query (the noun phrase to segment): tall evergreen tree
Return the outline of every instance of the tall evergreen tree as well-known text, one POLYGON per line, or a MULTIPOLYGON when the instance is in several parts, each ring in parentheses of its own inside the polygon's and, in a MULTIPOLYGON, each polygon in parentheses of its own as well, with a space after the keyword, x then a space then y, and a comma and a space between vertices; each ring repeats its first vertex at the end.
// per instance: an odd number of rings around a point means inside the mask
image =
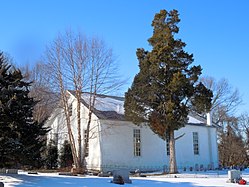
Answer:
POLYGON ((0 53, 0 159, 0 166, 5 167, 21 165, 37 166, 40 158, 40 149, 44 143, 44 140, 41 138, 47 133, 47 129, 43 127, 42 123, 39 124, 33 120, 33 108, 36 103, 33 99, 28 96, 29 90, 30 82, 25 82, 23 77, 21 71, 8 64, 8 62, 2 53, 0 53))
POLYGON ((73 163, 73 158, 70 144, 66 139, 63 144, 63 145, 60 150, 59 161, 60 168, 62 168, 71 167, 73 163))
POLYGON ((50 140, 50 141, 47 147, 46 161, 46 165, 47 169, 56 169, 58 166, 58 148, 55 144, 53 140, 50 140))
POLYGON ((44 158, 42 158, 42 155, 46 148, 46 138, 45 136, 48 131, 48 129, 44 127, 44 123, 45 121, 39 123, 36 121, 32 123, 27 125, 24 130, 23 136, 21 138, 21 142, 23 146, 22 152, 23 158, 22 156, 20 164, 29 166, 33 168, 40 168, 45 165, 44 164, 44 158))
POLYGON ((169 137, 170 153, 170 173, 177 173, 177 168, 175 156, 175 142, 174 131, 182 127, 187 123, 190 107, 198 112, 207 111, 210 109, 211 100, 212 96, 212 92, 201 83, 198 83, 198 79, 201 73, 201 66, 190 66, 193 61, 193 55, 185 52, 183 48, 187 45, 183 41, 174 38, 175 34, 178 33, 179 29, 177 25, 180 21, 177 10, 173 10, 169 12, 165 10, 161 10, 160 13, 156 14, 152 23, 153 29, 154 27, 153 35, 148 41, 152 47, 152 51, 147 51, 142 48, 137 49, 137 56, 139 63, 140 72, 135 77, 132 85, 125 94, 125 115, 127 119, 133 121, 136 125, 146 121, 152 131, 165 140, 167 136, 169 137))

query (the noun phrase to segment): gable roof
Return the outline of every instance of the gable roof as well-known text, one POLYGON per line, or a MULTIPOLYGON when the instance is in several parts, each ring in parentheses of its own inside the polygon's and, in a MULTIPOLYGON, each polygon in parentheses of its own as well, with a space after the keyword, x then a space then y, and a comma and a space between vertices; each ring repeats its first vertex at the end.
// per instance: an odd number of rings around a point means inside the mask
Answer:
MULTIPOLYGON (((109 120, 126 121, 124 114, 124 102, 125 98, 123 97, 114 96, 99 94, 97 94, 96 97, 95 105, 93 111, 94 114, 100 119, 105 120, 109 120)), ((191 125, 197 125, 206 126, 206 119, 203 117, 195 113, 191 112, 189 115, 189 119, 188 124, 191 125)), ((89 104, 90 93, 86 92, 83 92, 81 100, 82 104, 83 104, 88 108, 89 108, 89 104)), ((70 93, 75 97, 76 97, 76 92, 74 91, 69 90, 70 93)))
MULTIPOLYGON (((124 101, 124 97, 112 96, 100 94, 97 94, 94 107, 93 112, 99 119, 108 120, 113 120, 126 121, 124 115, 124 106, 123 108, 124 101)), ((84 104, 88 109, 89 107, 90 93, 86 92, 83 92, 81 100, 82 104, 84 104)), ((69 90, 70 93, 75 97, 76 97, 76 92, 74 91, 69 90)))

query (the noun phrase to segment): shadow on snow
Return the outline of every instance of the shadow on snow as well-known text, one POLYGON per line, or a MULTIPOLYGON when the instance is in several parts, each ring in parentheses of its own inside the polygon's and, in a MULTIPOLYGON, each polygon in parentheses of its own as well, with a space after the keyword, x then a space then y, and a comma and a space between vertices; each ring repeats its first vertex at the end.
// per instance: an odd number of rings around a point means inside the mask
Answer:
MULTIPOLYGON (((19 175, 12 176, 17 179, 23 181, 13 184, 13 186, 18 187, 49 187, 47 186, 56 187, 66 187, 70 186, 77 187, 108 187, 121 186, 116 184, 111 183, 112 178, 90 177, 71 177, 66 176, 61 177, 53 176, 43 176, 25 175, 19 174, 19 175)), ((189 182, 176 182, 160 181, 155 179, 151 180, 145 179, 140 179, 132 178, 132 184, 126 184, 123 186, 134 187, 166 187, 164 186, 171 187, 194 187, 192 186, 199 187, 189 182)), ((212 187, 216 187, 214 186, 209 186, 212 187)))

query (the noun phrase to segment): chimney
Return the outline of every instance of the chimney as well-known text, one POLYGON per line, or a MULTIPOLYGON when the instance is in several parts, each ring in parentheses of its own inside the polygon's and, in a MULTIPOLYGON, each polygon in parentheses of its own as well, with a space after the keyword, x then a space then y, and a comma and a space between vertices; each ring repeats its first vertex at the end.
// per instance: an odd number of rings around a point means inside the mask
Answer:
POLYGON ((116 110, 117 113, 120 113, 121 107, 121 106, 122 105, 118 104, 115 106, 117 107, 116 110))
POLYGON ((207 120, 206 118, 207 121, 207 125, 209 126, 212 126, 212 112, 211 111, 207 113, 206 116, 207 120))

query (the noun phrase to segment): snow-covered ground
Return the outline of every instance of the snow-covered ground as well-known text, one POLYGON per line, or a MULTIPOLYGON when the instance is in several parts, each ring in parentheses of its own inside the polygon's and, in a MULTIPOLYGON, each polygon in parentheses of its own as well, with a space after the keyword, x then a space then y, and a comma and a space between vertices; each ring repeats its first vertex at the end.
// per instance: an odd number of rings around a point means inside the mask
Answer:
MULTIPOLYGON (((108 178, 89 176, 80 177, 72 176, 66 176, 58 175, 58 173, 38 173, 38 175, 27 174, 27 172, 19 172, 19 175, 0 175, 0 182, 4 182, 4 187, 49 187, 47 186, 56 187, 64 187, 68 186, 77 187, 114 187, 119 185, 111 183, 112 177, 108 178)), ((146 178, 142 177, 131 177, 132 184, 126 184, 123 186, 132 187, 165 187, 163 186, 172 187, 179 187, 177 186, 186 187, 200 187, 204 186, 215 187, 221 186, 225 187, 240 186, 237 184, 227 183, 227 172, 215 172, 211 173, 185 173, 174 175, 147 176, 146 178)), ((243 172, 242 175, 243 179, 249 181, 249 172, 243 172)), ((249 186, 249 184, 245 186, 249 186)))

